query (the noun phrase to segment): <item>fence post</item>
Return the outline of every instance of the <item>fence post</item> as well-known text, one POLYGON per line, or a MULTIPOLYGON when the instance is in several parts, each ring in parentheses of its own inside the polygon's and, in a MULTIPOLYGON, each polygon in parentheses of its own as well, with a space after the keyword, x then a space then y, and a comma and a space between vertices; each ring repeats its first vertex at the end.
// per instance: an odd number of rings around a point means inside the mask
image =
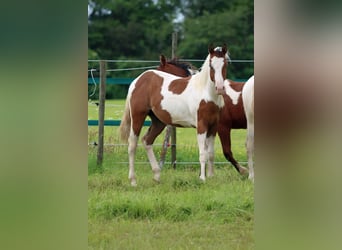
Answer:
POLYGON ((103 157, 104 136, 104 124, 105 104, 106 84, 106 62, 102 60, 100 62, 100 76, 99 97, 99 105, 98 132, 98 141, 97 162, 97 166, 102 165, 103 157))
MULTIPOLYGON (((166 128, 165 138, 164 139, 161 152, 160 157, 159 167, 162 168, 165 162, 165 158, 168 145, 169 145, 170 136, 171 134, 171 164, 174 169, 176 168, 176 128, 170 125, 169 124, 166 128)), ((172 58, 174 58, 176 54, 175 52, 177 47, 177 32, 173 32, 175 33, 172 33, 172 58)))
MULTIPOLYGON (((176 129, 173 125, 171 128, 171 163, 173 168, 175 169, 176 167, 176 129)), ((177 43, 177 32, 173 32, 172 35, 172 58, 174 58, 176 57, 177 43)))

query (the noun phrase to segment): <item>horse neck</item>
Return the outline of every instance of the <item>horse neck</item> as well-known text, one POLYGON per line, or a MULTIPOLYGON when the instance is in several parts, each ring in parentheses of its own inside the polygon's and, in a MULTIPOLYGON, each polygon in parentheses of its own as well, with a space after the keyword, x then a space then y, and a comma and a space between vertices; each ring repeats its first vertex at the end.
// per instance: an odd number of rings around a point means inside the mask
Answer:
POLYGON ((224 104, 224 101, 222 96, 217 94, 214 83, 211 79, 210 77, 209 62, 209 54, 207 58, 205 61, 202 66, 200 71, 194 75, 192 76, 194 87, 199 90, 203 93, 203 98, 208 101, 213 101, 219 105, 221 108, 224 104))
POLYGON ((175 75, 181 77, 187 77, 191 75, 190 71, 185 70, 187 69, 181 68, 171 64, 171 66, 169 66, 169 70, 166 70, 164 71, 175 75))
POLYGON ((200 89, 205 90, 203 91, 210 90, 211 87, 212 88, 214 89, 214 85, 212 81, 211 82, 209 67, 209 54, 202 66, 200 71, 194 75, 193 76, 194 81, 194 85, 200 89))

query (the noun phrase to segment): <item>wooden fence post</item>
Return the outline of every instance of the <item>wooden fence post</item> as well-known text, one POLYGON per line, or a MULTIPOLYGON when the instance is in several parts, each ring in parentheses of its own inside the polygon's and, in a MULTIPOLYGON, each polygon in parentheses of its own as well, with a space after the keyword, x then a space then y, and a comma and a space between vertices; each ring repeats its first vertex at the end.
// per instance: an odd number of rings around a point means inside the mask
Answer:
MULTIPOLYGON (((170 135, 171 137, 171 164, 174 169, 176 168, 176 128, 170 125, 169 124, 166 128, 166 132, 162 147, 160 158, 159 167, 162 168, 165 162, 165 158, 170 139, 170 135)), ((173 32, 175 33, 172 33, 172 57, 173 59, 176 55, 175 50, 176 52, 177 44, 177 32, 173 32)))
POLYGON ((104 124, 105 104, 106 84, 106 62, 102 60, 100 62, 100 76, 99 97, 99 108, 98 129, 98 141, 97 162, 97 166, 102 165, 103 157, 104 136, 104 124))
MULTIPOLYGON (((173 168, 175 169, 176 167, 176 129, 173 125, 171 128, 171 163, 173 168)), ((172 58, 174 58, 176 57, 177 43, 177 32, 173 32, 172 35, 172 58)))

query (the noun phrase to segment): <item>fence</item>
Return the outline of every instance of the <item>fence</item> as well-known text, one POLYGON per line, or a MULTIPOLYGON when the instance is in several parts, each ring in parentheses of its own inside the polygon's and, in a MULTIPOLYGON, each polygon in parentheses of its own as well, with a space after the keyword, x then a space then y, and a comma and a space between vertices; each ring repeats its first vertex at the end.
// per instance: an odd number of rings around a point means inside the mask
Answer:
MULTIPOLYGON (((99 101, 97 104, 99 107, 99 116, 98 120, 88 120, 88 126, 98 126, 98 141, 97 164, 101 166, 103 158, 104 134, 104 126, 119 126, 121 121, 119 120, 104 120, 105 98, 106 88, 106 84, 118 84, 129 85, 133 80, 133 78, 106 78, 107 72, 115 71, 136 70, 144 70, 152 68, 156 68, 158 65, 149 66, 143 67, 127 68, 123 69, 107 69, 107 63, 112 62, 140 62, 155 63, 159 63, 159 61, 137 60, 89 60, 89 62, 95 62, 99 63, 99 69, 91 69, 87 71, 91 73, 91 77, 88 78, 88 85, 93 83, 95 87, 94 91, 96 90, 96 86, 99 82, 99 101), (99 72, 101 77, 94 77, 92 72, 99 72)), ((176 133, 174 128, 168 125, 164 142, 160 162, 162 167, 165 161, 165 156, 170 136, 171 136, 171 163, 175 169, 176 163, 176 133)), ((255 60, 231 60, 232 63, 236 62, 243 63, 253 63, 255 60)), ((194 62, 195 61, 202 61, 204 60, 192 59, 184 59, 184 61, 194 62)), ((145 121, 143 126, 150 126, 151 122, 149 121, 145 121)))

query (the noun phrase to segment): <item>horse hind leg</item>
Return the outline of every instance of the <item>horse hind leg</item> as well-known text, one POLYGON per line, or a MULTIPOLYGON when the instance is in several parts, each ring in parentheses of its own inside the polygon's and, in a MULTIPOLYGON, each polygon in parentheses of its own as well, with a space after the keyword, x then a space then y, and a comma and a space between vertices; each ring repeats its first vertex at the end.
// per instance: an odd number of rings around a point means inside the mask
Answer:
POLYGON ((225 157, 234 167, 241 175, 247 175, 248 173, 248 169, 240 165, 233 156, 233 154, 231 150, 231 130, 230 128, 228 129, 222 126, 220 126, 218 132, 219 137, 221 142, 222 150, 225 157))
POLYGON ((136 149, 137 147, 138 136, 136 134, 135 136, 132 130, 131 130, 128 141, 128 146, 129 164, 129 173, 128 177, 132 186, 137 186, 136 178, 135 173, 134 166, 136 149))
POLYGON ((129 136, 128 141, 128 145, 129 165, 129 173, 128 177, 132 187, 138 186, 137 185, 134 166, 135 162, 135 157, 138 140, 138 138, 140 134, 142 126, 146 116, 142 115, 140 116, 133 114, 135 115, 132 115, 133 118, 131 122, 131 127, 129 136))
POLYGON ((225 157, 234 167, 242 176, 246 175, 250 174, 249 173, 248 169, 242 166, 237 162, 233 156, 232 151, 223 152, 225 157))
POLYGON ((160 168, 153 151, 153 146, 152 146, 156 137, 162 132, 165 127, 165 124, 160 121, 152 112, 150 115, 152 122, 151 126, 150 127, 147 132, 142 139, 143 144, 146 150, 148 158, 149 159, 154 176, 153 178, 156 182, 160 182, 160 168))

